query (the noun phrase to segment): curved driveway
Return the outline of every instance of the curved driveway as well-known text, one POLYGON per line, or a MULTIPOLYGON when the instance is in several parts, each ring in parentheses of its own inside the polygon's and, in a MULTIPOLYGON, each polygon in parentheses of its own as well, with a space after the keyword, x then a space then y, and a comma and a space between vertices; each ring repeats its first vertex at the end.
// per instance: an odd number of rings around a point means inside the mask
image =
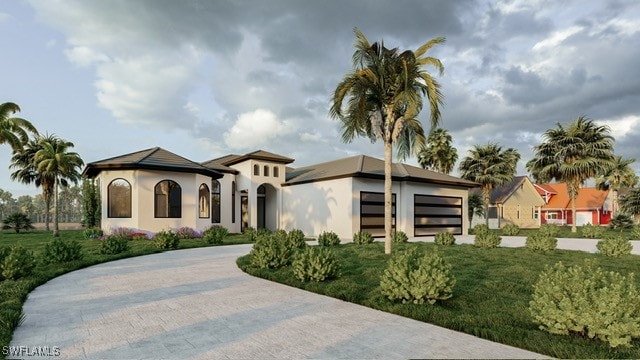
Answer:
POLYGON ((105 263, 63 275, 35 289, 24 304, 25 322, 15 330, 12 346, 60 348, 60 358, 109 358, 116 359, 149 358, 209 359, 220 358, 506 358, 537 358, 541 355, 480 339, 472 336, 252 277, 239 270, 234 261, 239 256, 249 252, 250 244, 174 251, 105 263))

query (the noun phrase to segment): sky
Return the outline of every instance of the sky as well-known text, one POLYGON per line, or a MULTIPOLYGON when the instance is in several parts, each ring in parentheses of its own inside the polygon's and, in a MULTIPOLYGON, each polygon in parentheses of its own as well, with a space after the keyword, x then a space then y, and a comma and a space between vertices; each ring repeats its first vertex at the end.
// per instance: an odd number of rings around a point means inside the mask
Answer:
MULTIPOLYGON (((361 30, 371 42, 383 40, 386 47, 413 50, 434 37, 445 36, 447 42, 431 49, 429 54, 442 60, 445 70, 443 76, 428 68, 441 84, 445 99, 440 125, 451 133, 461 160, 472 146, 493 142, 518 149, 522 157, 517 174, 526 174, 525 164, 545 130, 583 115, 611 128, 618 156, 640 159, 640 0, 564 0, 485 1, 365 0, 246 0, 175 0, 0 0, 0 79, 0 102, 16 102, 23 110, 15 115, 31 121, 40 131, 71 141, 86 163, 158 146, 199 163, 228 154, 242 154, 261 149, 297 159, 291 166, 304 166, 358 154, 383 158, 383 145, 363 138, 344 144, 340 139, 340 122, 329 117, 330 97, 341 78, 351 70, 355 27, 361 30)), ((10 146, 0 144, 0 187, 16 196, 40 193, 37 188, 10 181, 10 146)), ((429 126, 428 105, 420 115, 425 129, 429 126)), ((406 162, 417 164, 415 157, 406 162)))

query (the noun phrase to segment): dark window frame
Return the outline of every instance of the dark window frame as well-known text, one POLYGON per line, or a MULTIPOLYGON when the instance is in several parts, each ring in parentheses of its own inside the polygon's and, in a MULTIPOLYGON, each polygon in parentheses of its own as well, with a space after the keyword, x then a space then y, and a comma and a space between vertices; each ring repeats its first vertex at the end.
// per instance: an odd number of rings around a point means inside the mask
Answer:
POLYGON ((198 202, 199 210, 198 214, 200 219, 206 219, 210 218, 211 214, 211 201, 209 195, 210 194, 209 187, 206 183, 202 183, 199 187, 198 192, 198 202), (202 216, 203 210, 206 209, 206 216, 202 216), (204 198, 206 202, 203 206, 202 201, 204 198))
POLYGON ((165 179, 158 182, 154 187, 154 218, 182 218, 182 188, 179 183, 173 180, 169 179, 165 179), (160 216, 158 213, 158 195, 164 195, 166 194, 158 194, 158 187, 165 182, 172 183, 176 185, 173 189, 169 188, 169 192, 166 196, 170 199, 167 204, 168 207, 166 216, 160 216), (179 200, 179 205, 172 205, 172 199, 176 200, 175 199, 176 195, 179 200), (178 191, 177 195, 175 193, 176 189, 178 191), (177 210, 177 213, 173 212, 177 210))
POLYGON ((132 218, 132 188, 130 183, 126 179, 122 178, 116 178, 111 181, 108 185, 107 190, 107 218, 132 218), (128 215, 118 216, 114 216, 112 210, 112 200, 113 198, 111 189, 113 183, 120 180, 124 181, 128 187, 128 215))
POLYGON ((221 185, 218 180, 212 179, 211 192, 211 222, 217 224, 221 223, 221 185))
MULTIPOLYGON (((360 201, 359 199, 360 207, 360 231, 366 231, 371 233, 375 237, 384 237, 384 192, 360 191, 360 201), (383 218, 383 224, 381 228, 379 225, 363 225, 363 219, 371 219, 374 218, 383 218), (363 206, 382 206, 382 213, 373 213, 371 212, 363 213, 363 206), (363 200, 363 194, 374 195, 382 195, 382 201, 372 200, 363 200), (372 232, 372 230, 378 230, 383 229, 382 235, 372 232)), ((392 230, 396 228, 397 198, 395 193, 392 193, 392 230)))

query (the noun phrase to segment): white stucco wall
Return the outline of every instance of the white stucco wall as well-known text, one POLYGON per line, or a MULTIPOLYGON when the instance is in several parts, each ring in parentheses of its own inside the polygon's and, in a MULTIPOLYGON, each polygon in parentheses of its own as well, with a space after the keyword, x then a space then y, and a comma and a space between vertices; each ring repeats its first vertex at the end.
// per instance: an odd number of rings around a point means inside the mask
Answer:
POLYGON ((332 231, 344 239, 351 239, 354 233, 353 228, 352 213, 353 207, 352 178, 337 179, 283 187, 282 196, 282 214, 280 220, 280 227, 287 230, 300 229, 308 236, 317 236, 324 231, 332 231))

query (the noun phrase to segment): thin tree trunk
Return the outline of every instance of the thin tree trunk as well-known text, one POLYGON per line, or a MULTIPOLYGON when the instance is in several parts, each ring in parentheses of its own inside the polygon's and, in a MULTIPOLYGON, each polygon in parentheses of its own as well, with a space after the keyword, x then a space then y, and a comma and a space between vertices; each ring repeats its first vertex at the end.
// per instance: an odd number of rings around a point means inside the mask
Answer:
POLYGON ((57 179, 56 179, 54 187, 54 229, 53 236, 55 237, 59 237, 59 222, 58 215, 59 217, 58 190, 58 184, 57 179))
POLYGON ((49 231, 50 229, 49 222, 50 224, 50 208, 51 198, 50 194, 46 196, 45 197, 45 220, 44 218, 45 223, 45 227, 46 231, 49 231))
POLYGON ((384 158, 385 162, 384 166, 385 174, 384 190, 385 210, 385 254, 391 255, 391 251, 392 211, 392 150, 393 148, 391 140, 387 141, 385 139, 384 150, 384 158))
POLYGON ((576 233, 577 231, 576 221, 577 217, 576 210, 575 198, 573 197, 571 198, 572 216, 572 225, 571 229, 572 233, 576 233))
POLYGON ((618 191, 616 190, 612 190, 613 193, 612 198, 613 196, 612 203, 612 217, 616 215, 617 215, 618 205, 618 191))
POLYGON ((489 226, 489 211, 490 193, 490 189, 485 187, 482 190, 484 201, 485 220, 485 224, 488 228, 489 226))

